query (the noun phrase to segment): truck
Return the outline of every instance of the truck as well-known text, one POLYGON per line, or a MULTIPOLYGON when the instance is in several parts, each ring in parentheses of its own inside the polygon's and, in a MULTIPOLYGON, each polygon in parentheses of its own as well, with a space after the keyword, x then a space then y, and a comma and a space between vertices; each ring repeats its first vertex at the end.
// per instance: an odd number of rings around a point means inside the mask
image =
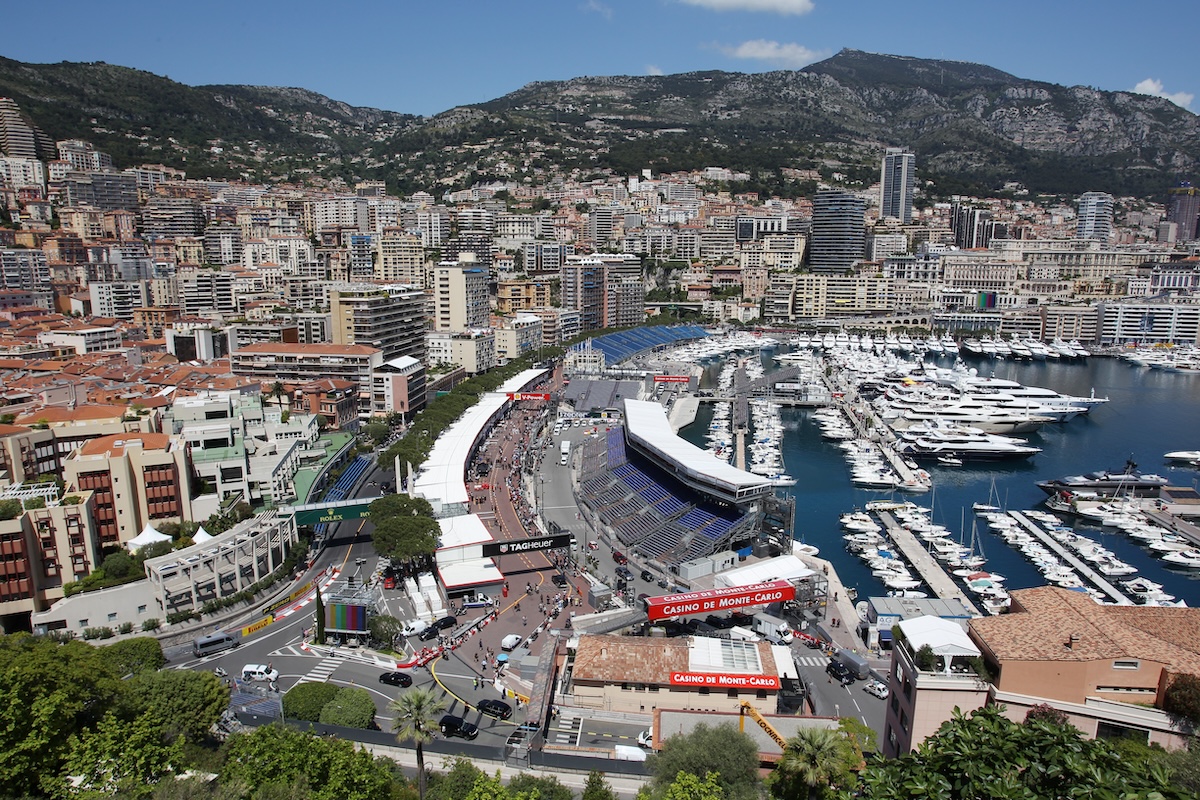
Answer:
POLYGON ((566 466, 569 462, 570 450, 570 441, 567 440, 563 440, 560 445, 560 465, 566 466))
POLYGON ((759 641, 760 637, 753 631, 747 628, 739 626, 735 626, 728 629, 728 637, 733 640, 752 641, 759 641))
POLYGON ((855 677, 861 680, 868 678, 870 675, 870 666, 867 660, 853 651, 845 648, 837 650, 836 659, 846 666, 855 677))
POLYGON ((787 645, 793 641, 794 637, 791 627, 786 621, 778 617, 765 613, 758 613, 753 616, 753 629, 767 640, 775 644, 787 645))

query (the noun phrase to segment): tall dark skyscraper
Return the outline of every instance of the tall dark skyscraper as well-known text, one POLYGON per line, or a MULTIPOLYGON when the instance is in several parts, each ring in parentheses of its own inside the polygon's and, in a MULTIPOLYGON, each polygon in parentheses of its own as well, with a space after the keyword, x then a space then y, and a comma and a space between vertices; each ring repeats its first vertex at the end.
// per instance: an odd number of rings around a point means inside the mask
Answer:
POLYGON ((864 257, 865 237, 865 203, 859 196, 839 190, 824 189, 818 192, 813 201, 813 219, 809 250, 809 263, 813 272, 829 274, 846 272, 858 261, 864 257))
POLYGON ((1200 216, 1200 191, 1188 182, 1182 182, 1179 186, 1168 190, 1169 199, 1166 220, 1177 224, 1176 241, 1191 241, 1197 239, 1197 223, 1200 216))
POLYGON ((888 148, 882 161, 881 180, 880 216, 898 219, 905 225, 912 222, 912 208, 915 179, 915 155, 898 148, 888 148))

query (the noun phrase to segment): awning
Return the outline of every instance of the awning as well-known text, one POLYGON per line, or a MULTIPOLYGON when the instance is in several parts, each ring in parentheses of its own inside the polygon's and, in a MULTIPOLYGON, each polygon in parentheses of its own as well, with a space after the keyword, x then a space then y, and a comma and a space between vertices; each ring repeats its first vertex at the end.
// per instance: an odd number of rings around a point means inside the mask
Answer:
POLYGON ((878 632, 878 638, 880 642, 887 641, 892 641, 893 638, 891 629, 880 629, 878 632))

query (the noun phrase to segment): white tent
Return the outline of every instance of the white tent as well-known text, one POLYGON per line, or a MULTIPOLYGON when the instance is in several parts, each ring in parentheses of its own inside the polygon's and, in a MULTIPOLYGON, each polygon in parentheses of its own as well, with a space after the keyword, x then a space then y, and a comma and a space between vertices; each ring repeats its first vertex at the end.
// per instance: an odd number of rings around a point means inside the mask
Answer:
POLYGON ((167 541, 171 540, 170 536, 160 533, 148 523, 145 528, 134 538, 126 542, 126 547, 132 552, 136 552, 144 546, 158 542, 167 541))
POLYGON ((193 543, 198 544, 206 542, 214 538, 213 536, 206 531, 205 531, 202 526, 197 529, 197 531, 192 535, 193 543))

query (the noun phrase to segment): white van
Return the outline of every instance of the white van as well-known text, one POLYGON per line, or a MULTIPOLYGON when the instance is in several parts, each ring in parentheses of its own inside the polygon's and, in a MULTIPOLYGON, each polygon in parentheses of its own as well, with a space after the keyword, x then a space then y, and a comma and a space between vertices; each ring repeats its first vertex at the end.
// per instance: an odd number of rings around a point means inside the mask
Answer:
POLYGON ((502 650, 506 652, 510 652, 518 647, 522 641, 522 637, 517 634, 509 634, 502 639, 501 646, 502 650))
POLYGON ((421 633, 428 628, 428 623, 418 619, 415 619, 405 622, 400 633, 406 637, 417 635, 421 633))
POLYGON ((240 641, 227 633, 221 632, 198 637, 193 641, 193 653, 195 657, 199 657, 239 647, 240 641))

